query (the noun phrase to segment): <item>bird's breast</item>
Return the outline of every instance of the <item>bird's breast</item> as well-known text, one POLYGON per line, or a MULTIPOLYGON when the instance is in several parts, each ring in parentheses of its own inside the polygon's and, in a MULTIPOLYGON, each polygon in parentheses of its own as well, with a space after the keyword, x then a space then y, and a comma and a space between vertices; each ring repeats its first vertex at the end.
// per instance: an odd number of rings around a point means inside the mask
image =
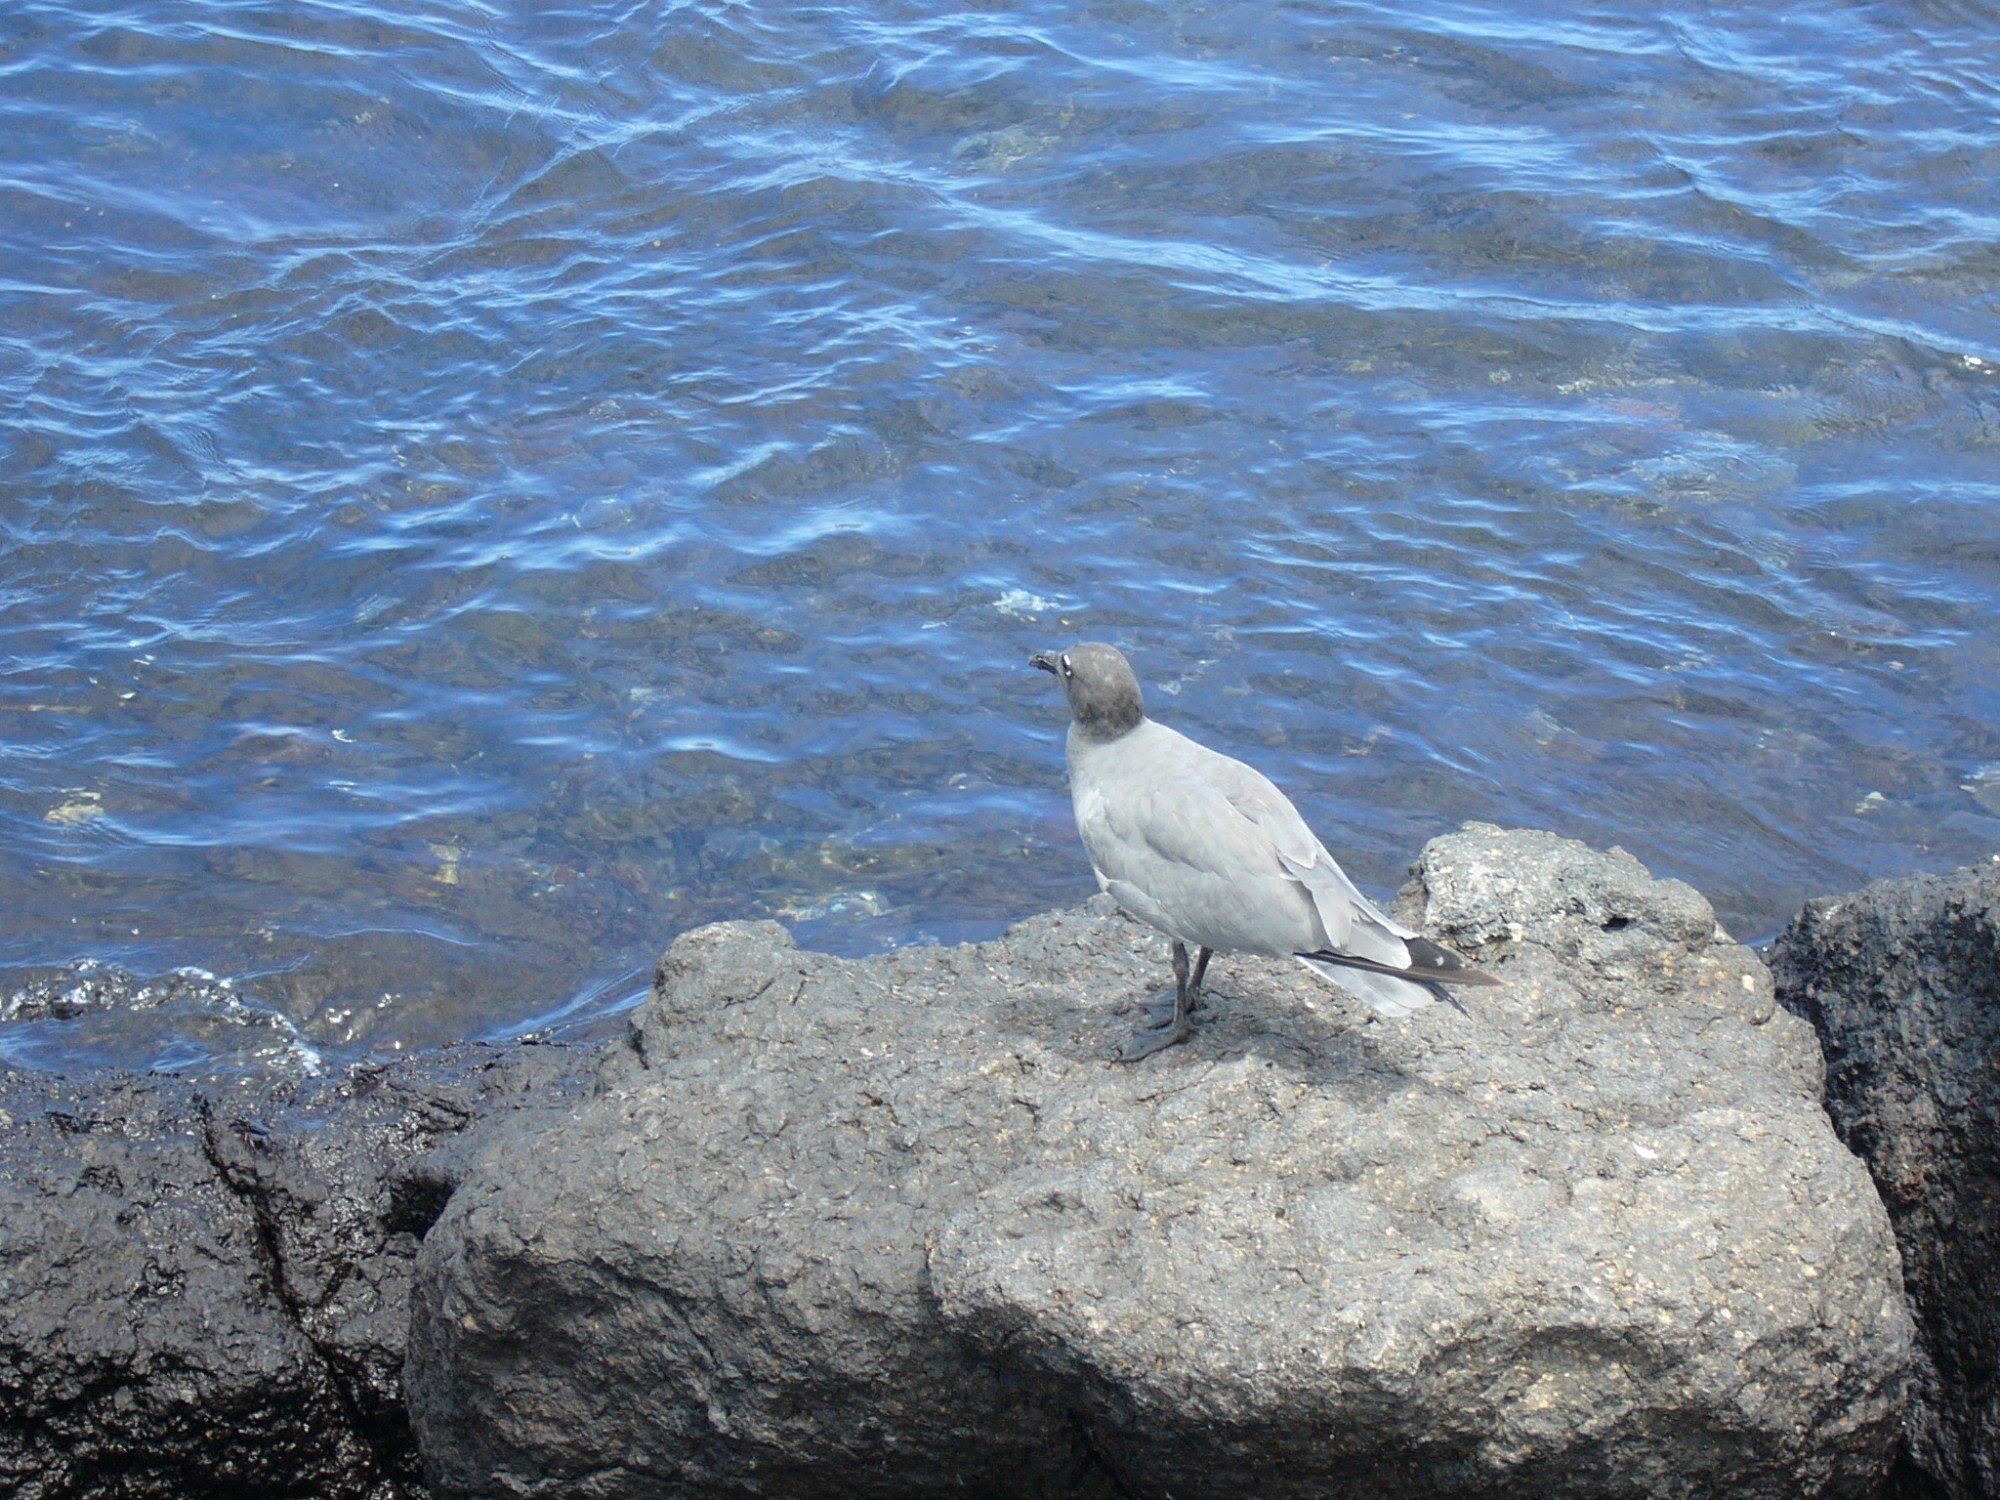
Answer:
POLYGON ((1093 784, 1079 782, 1073 789, 1073 804, 1074 814, 1080 829, 1100 826, 1108 819, 1108 805, 1102 791, 1093 784))

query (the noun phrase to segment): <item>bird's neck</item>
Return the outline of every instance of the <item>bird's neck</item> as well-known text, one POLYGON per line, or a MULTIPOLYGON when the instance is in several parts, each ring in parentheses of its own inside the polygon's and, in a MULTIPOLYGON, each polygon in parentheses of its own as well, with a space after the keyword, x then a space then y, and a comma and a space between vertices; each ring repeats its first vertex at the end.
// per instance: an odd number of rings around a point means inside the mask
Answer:
POLYGON ((1127 716, 1121 715, 1098 714, 1073 719, 1071 732, 1077 739, 1092 745, 1108 744, 1123 738, 1146 722, 1143 714, 1127 716))

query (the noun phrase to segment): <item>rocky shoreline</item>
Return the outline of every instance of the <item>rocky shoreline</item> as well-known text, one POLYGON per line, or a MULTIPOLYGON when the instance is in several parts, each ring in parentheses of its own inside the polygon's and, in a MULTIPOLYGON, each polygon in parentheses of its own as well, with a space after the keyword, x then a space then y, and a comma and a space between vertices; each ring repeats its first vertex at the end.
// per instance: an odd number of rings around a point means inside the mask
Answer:
POLYGON ((1160 981, 1160 940, 1099 903, 1026 921, 995 942, 849 962, 798 951, 774 924, 721 924, 677 940, 627 1038, 607 1047, 463 1046, 338 1078, 197 1084, 168 1075, 0 1073, 0 1489, 28 1500, 161 1494, 355 1497, 764 1494, 1275 1495, 1995 1495, 1996 1488, 2000 866, 1879 885, 1808 909, 1763 960, 1723 935, 1697 892, 1570 841, 1473 825, 1428 846, 1402 899, 1426 926, 1508 980, 1464 1017, 1442 1006, 1387 1024, 1287 964, 1218 960, 1213 1016, 1191 1044, 1131 1070, 1107 1064, 1132 1004, 1160 981))

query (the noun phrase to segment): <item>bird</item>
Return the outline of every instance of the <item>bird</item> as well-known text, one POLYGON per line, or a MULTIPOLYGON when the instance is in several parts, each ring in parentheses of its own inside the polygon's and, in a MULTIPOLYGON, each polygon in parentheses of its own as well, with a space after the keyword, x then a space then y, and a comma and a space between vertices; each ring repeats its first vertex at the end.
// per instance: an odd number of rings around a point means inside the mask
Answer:
POLYGON ((1281 789, 1255 769, 1146 716, 1141 686, 1124 654, 1110 645, 1086 641, 1059 652, 1037 652, 1028 664, 1057 676, 1071 710, 1066 755, 1076 825, 1100 887, 1127 912, 1170 938, 1176 992, 1171 1017, 1139 1032, 1120 1050, 1116 1061, 1132 1064, 1189 1038, 1209 960, 1216 951, 1293 956, 1321 978, 1350 990, 1384 1016, 1403 1017, 1439 998, 1462 1008, 1443 985, 1480 986, 1502 983, 1448 948, 1391 919, 1358 890, 1281 789))

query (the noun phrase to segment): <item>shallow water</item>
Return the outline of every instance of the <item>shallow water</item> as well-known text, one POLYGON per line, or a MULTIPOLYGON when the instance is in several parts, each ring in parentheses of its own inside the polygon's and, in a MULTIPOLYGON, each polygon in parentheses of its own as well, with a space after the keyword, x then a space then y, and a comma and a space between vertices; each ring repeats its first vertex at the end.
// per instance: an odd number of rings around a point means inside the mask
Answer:
POLYGON ((0 988, 18 992, 0 1055, 41 1065, 262 1057, 278 1032, 318 1061, 591 1017, 629 1000, 672 934, 708 919, 771 914, 835 952, 979 936, 1092 888, 1061 787, 1059 702, 1029 651, 1099 637, 1133 654, 1158 716, 1255 762, 1288 788, 1364 886, 1387 892, 1425 839, 1471 817, 1618 844, 1704 890, 1740 936, 1768 934, 1808 895, 1988 858, 2000 844, 2000 98, 1991 3, 1696 8, 1491 6, 1029 4, 940 14, 927 6, 14 3, 0 11, 0 988), (78 1014, 20 999, 76 958, 155 975, 197 964, 273 1026, 219 1025, 201 1002, 78 1014))

